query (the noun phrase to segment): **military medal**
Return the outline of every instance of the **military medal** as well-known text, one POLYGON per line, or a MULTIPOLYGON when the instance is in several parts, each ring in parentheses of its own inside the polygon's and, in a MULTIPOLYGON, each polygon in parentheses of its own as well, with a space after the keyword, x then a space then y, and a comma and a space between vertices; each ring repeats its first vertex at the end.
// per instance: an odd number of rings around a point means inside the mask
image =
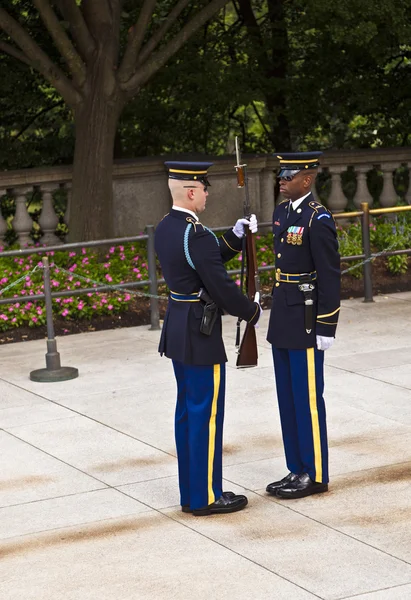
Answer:
POLYGON ((305 227, 300 227, 292 226, 288 228, 287 233, 287 243, 294 245, 302 245, 302 239, 304 228, 305 227))

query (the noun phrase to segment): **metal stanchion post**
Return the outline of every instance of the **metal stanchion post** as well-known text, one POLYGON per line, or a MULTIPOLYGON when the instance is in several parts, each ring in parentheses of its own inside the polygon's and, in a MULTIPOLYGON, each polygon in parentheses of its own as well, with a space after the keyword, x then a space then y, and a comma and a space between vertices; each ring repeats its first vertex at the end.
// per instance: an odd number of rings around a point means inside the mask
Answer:
POLYGON ((148 271, 150 282, 150 313, 151 325, 150 330, 160 330, 159 317, 159 305, 157 295, 158 297, 158 289, 155 252, 154 241, 154 226, 149 224, 146 228, 148 237, 147 244, 148 266, 148 271))
POLYGON ((55 338, 52 311, 52 300, 50 282, 50 271, 48 257, 42 257, 43 268, 44 290, 46 309, 47 331, 48 338, 47 341, 46 368, 35 370, 30 373, 30 379, 39 382, 50 382, 63 381, 77 378, 79 374, 77 368, 69 367, 61 367, 60 360, 60 355, 57 349, 57 344, 55 338))
POLYGON ((363 267, 364 291, 364 302, 368 303, 373 301, 372 276, 371 254, 370 233, 370 219, 369 206, 367 202, 361 203, 361 209, 363 213, 361 222, 362 226, 362 238, 365 261, 363 267))

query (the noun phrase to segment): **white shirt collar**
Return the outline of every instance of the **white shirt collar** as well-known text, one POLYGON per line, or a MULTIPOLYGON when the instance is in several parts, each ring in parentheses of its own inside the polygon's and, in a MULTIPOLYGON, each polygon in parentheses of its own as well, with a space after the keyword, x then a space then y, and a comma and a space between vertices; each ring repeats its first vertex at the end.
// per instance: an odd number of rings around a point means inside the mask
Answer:
POLYGON ((197 215, 192 211, 188 209, 183 208, 175 205, 173 205, 172 208, 174 210, 182 212, 185 212, 191 215, 195 218, 196 221, 199 221, 199 219, 197 215))
POLYGON ((292 201, 292 205, 294 212, 298 207, 303 201, 303 200, 309 196, 311 192, 309 192, 309 193, 298 199, 294 201, 292 201))

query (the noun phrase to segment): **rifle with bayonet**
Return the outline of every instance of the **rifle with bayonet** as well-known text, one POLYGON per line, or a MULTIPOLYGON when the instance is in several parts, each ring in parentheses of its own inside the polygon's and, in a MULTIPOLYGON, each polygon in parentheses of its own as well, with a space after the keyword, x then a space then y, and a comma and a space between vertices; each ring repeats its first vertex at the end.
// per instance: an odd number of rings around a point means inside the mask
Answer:
MULTIPOLYGON (((241 280, 241 291, 243 291, 244 285, 244 271, 246 278, 245 287, 248 298, 254 300, 256 293, 260 291, 260 283, 258 271, 255 241, 255 237, 246 225, 246 234, 243 240, 243 254, 241 280)), ((243 368, 257 366, 258 360, 256 333, 254 325, 247 324, 240 344, 240 327, 241 319, 237 320, 237 333, 236 340, 237 358, 236 367, 243 368)), ((237 174, 237 182, 238 188, 244 189, 244 200, 243 207, 244 217, 249 219, 251 215, 251 211, 249 195, 247 171, 247 165, 241 163, 241 159, 238 139, 236 136, 235 140, 237 164, 235 167, 237 174)))

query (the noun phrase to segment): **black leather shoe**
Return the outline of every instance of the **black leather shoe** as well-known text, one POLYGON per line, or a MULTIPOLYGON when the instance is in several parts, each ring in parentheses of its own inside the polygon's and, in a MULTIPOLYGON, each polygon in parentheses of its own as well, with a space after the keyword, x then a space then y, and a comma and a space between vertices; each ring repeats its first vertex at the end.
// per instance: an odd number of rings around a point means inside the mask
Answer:
POLYGON ((181 506, 181 511, 184 513, 191 513, 192 511, 192 510, 188 504, 184 505, 181 506))
POLYGON ((193 509, 192 513, 195 516, 203 516, 213 514, 220 514, 236 512, 245 508, 248 503, 247 497, 243 495, 236 495, 232 492, 223 492, 221 497, 213 503, 205 507, 198 509, 193 509))
POLYGON ((298 479, 298 475, 290 472, 288 475, 281 480, 272 483, 267 485, 266 490, 269 494, 273 495, 277 495, 278 490, 287 486, 291 483, 298 479))
POLYGON ((315 482, 311 479, 306 472, 298 477, 295 481, 286 486, 279 489, 278 490, 276 495, 281 498, 291 499, 298 498, 302 498, 313 494, 322 493, 328 491, 328 484, 315 482))

